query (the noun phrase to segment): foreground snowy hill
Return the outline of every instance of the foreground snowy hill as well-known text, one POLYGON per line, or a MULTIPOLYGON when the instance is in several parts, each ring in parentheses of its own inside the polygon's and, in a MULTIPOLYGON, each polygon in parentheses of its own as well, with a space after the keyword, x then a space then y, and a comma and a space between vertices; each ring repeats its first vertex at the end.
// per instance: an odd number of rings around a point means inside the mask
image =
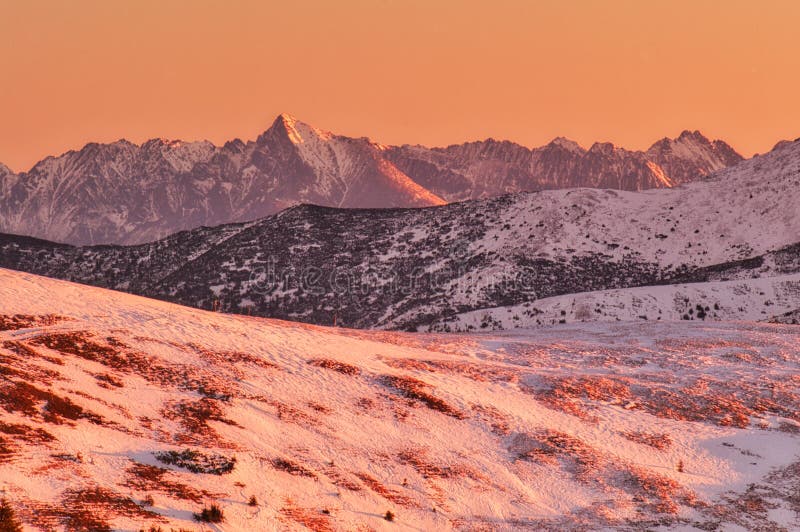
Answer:
MULTIPOLYGON (((800 273, 800 142, 795 142, 717 173, 705 180, 670 189, 652 190, 640 193, 592 189, 573 189, 514 195, 423 209, 345 210, 302 205, 254 222, 193 230, 149 244, 130 247, 103 246, 78 248, 11 236, 0 236, 0 266, 156 297, 196 307, 310 322, 364 328, 414 329, 445 321, 451 316, 484 309, 522 305, 553 296, 634 287, 775 277, 800 273)), ((754 317, 735 306, 726 306, 726 319, 754 317)), ((800 308, 800 298, 792 308, 800 308)))
POLYGON ((599 324, 553 327, 542 331, 466 336, 351 331, 213 313, 0 269, 0 491, 31 529, 203 529, 191 516, 216 502, 226 518, 215 530, 467 530, 645 528, 789 530, 800 526, 797 494, 800 487, 800 402, 798 328, 785 325, 672 323, 599 324))
POLYGON ((0 231, 75 244, 136 244, 155 240, 182 230, 261 218, 297 204, 310 203, 334 207, 382 208, 431 206, 462 199, 494 196, 505 193, 574 186, 590 186, 636 190, 654 187, 665 187, 699 178, 711 171, 738 163, 742 158, 722 141, 710 141, 697 132, 659 141, 647 152, 632 152, 604 142, 587 151, 559 142, 533 150, 511 143, 500 143, 490 140, 446 149, 449 159, 436 162, 433 176, 425 159, 438 151, 420 147, 389 148, 366 139, 332 134, 283 114, 255 141, 232 140, 219 147, 211 143, 153 139, 139 145, 123 140, 107 144, 92 143, 56 157, 46 157, 27 172, 16 174, 0 163, 0 231))

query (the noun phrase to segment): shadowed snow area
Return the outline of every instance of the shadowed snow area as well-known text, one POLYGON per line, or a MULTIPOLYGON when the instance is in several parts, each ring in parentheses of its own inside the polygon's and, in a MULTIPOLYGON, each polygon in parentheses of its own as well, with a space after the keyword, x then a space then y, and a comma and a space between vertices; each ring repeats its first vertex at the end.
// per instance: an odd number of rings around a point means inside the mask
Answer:
POLYGON ((0 489, 27 526, 43 529, 138 530, 156 526, 200 530, 192 515, 215 501, 223 511, 225 530, 468 530, 641 528, 796 529, 800 512, 800 329, 795 326, 746 322, 637 322, 569 324, 530 331, 459 335, 353 331, 207 312, 124 294, 0 269, 0 489))

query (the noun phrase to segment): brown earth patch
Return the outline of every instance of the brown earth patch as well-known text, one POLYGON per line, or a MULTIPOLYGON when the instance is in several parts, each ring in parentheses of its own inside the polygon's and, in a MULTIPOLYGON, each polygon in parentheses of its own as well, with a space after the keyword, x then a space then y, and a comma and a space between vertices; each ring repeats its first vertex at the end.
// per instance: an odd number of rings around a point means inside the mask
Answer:
POLYGON ((319 367, 336 371, 343 374, 353 376, 361 374, 361 369, 357 367, 346 363, 328 359, 313 359, 308 361, 308 364, 319 367))
POLYGON ((382 375, 379 380, 384 385, 403 396, 423 404, 430 409, 440 412, 457 419, 464 419, 467 417, 463 413, 443 400, 431 394, 432 386, 422 381, 412 377, 395 375, 382 375))
POLYGON ((200 504, 203 499, 214 495, 204 490, 199 490, 170 478, 172 474, 168 469, 150 465, 134 462, 126 471, 126 476, 123 486, 145 492, 155 492, 164 494, 178 500, 189 500, 200 504))
POLYGON ((279 511, 285 516, 296 523, 316 532, 332 532, 337 529, 332 524, 330 516, 313 509, 301 508, 293 504, 291 500, 287 500, 285 505, 279 511))

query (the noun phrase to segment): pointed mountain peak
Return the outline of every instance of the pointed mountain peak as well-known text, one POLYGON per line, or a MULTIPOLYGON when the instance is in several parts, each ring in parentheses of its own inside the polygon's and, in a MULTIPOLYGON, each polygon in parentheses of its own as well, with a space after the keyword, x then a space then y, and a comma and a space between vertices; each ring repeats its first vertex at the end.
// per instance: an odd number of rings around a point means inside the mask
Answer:
POLYGON ((596 142, 590 147, 589 152, 592 153, 596 153, 611 154, 618 149, 613 143, 609 142, 596 142))
POLYGON ((314 137, 324 140, 328 140, 333 136, 330 132, 323 131, 301 121, 287 113, 281 113, 274 121, 270 128, 263 134, 259 137, 259 141, 269 135, 276 135, 279 137, 288 139, 293 144, 297 145, 302 144, 314 137))
POLYGON ((272 133, 282 137, 288 138, 293 144, 299 144, 303 143, 303 138, 297 128, 298 122, 295 118, 287 113, 281 113, 276 118, 271 126, 264 134, 272 133))
POLYGON ((685 130, 684 129, 676 140, 680 141, 697 143, 698 144, 709 144, 711 141, 698 130, 693 131, 685 130))
POLYGON ((273 125, 280 124, 286 127, 293 127, 298 120, 292 115, 288 113, 280 113, 276 118, 273 125))
POLYGON ((665 137, 655 142, 647 151, 649 154, 657 151, 674 150, 679 146, 690 147, 711 147, 713 142, 698 130, 684 130, 677 137, 673 138, 665 137))
POLYGON ((659 151, 681 149, 696 149, 716 151, 723 153, 725 158, 729 160, 729 165, 742 159, 742 158, 732 147, 722 140, 711 140, 699 131, 683 130, 677 138, 670 138, 666 137, 656 142, 648 149, 648 153, 653 153, 659 151))
POLYGON ((559 136, 550 141, 546 146, 549 147, 558 147, 573 152, 584 152, 585 150, 576 142, 568 138, 559 136))

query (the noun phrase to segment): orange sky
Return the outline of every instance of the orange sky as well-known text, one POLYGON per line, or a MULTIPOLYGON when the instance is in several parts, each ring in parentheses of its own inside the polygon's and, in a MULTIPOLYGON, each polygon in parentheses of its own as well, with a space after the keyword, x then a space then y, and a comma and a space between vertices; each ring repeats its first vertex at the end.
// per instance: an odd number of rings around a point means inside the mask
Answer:
POLYGON ((658 138, 692 128, 725 139, 746 155, 767 150, 779 139, 800 137, 800 1, 697 1, 371 0, 215 1, 203 0, 52 0, 0 1, 0 161, 21 171, 43 156, 79 147, 87 141, 112 141, 122 137, 138 142, 150 137, 225 140, 235 137, 252 140, 282 111, 325 129, 389 143, 416 142, 439 145, 494 136, 534 146, 565 135, 586 145, 604 139, 631 148, 644 148, 658 138))

